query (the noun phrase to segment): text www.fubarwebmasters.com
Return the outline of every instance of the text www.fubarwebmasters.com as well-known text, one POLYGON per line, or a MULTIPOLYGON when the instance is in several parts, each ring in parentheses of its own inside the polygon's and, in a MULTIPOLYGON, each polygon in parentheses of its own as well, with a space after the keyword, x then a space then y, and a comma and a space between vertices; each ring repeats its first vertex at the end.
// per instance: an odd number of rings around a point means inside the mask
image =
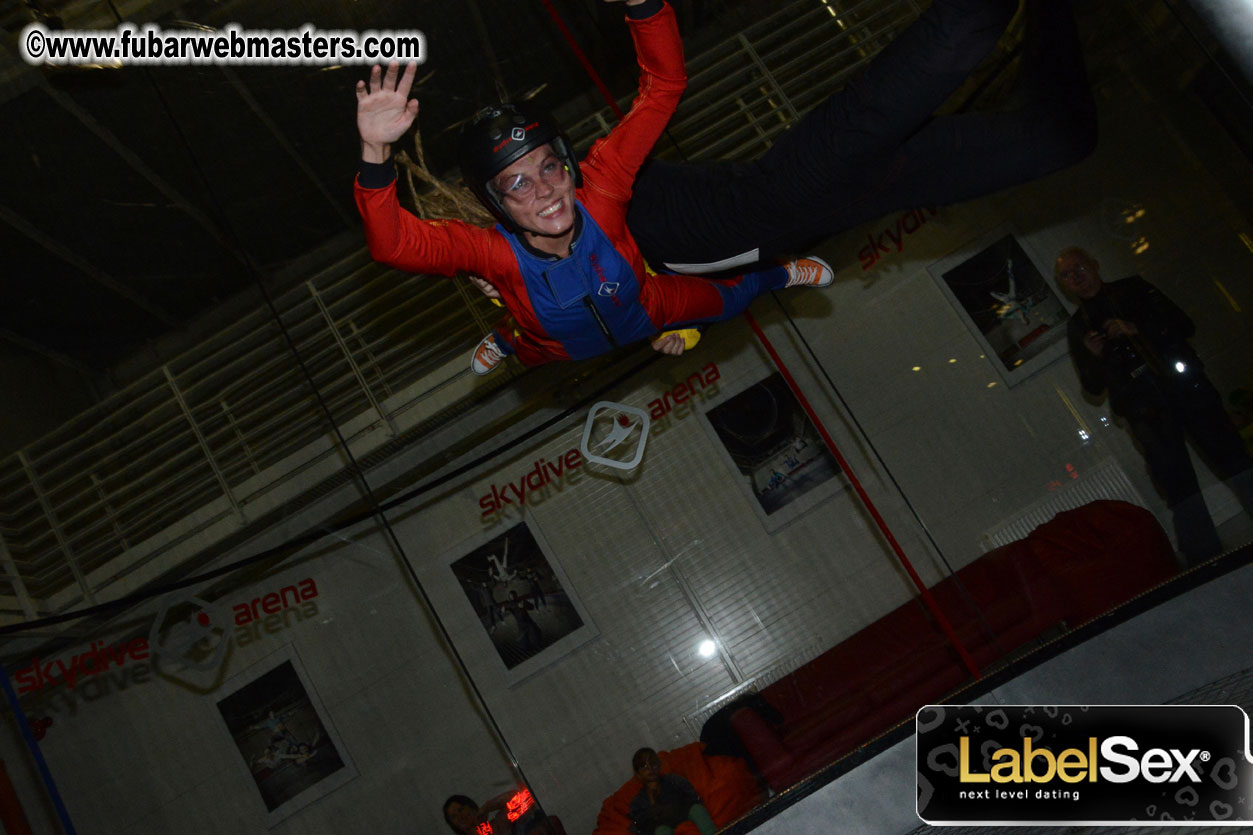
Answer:
POLYGON ((24 29, 19 40, 23 59, 30 64, 67 65, 91 65, 278 64, 331 65, 389 62, 423 62, 426 57, 425 37, 421 31, 321 31, 309 25, 293 30, 246 30, 232 23, 219 30, 164 30, 152 23, 141 27, 125 23, 112 30, 51 30, 40 24, 32 24, 24 29))

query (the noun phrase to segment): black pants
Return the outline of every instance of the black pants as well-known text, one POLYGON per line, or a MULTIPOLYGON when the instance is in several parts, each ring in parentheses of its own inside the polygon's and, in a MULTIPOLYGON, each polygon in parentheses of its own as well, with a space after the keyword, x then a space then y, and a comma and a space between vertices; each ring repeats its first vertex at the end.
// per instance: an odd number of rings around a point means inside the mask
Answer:
POLYGON ((1190 557, 1211 556, 1219 551, 1220 543, 1211 518, 1201 496, 1197 477, 1185 443, 1185 434, 1190 437, 1216 474, 1229 482, 1248 511, 1253 514, 1253 461, 1222 405, 1221 395, 1204 375, 1198 375, 1190 381, 1175 384, 1150 380, 1145 384, 1152 388, 1135 397, 1126 417, 1130 429, 1141 449, 1154 482, 1172 509, 1180 550, 1190 557))
POLYGON ((639 172, 627 221, 647 260, 654 265, 704 265, 755 251, 760 260, 791 253, 822 239, 896 210, 962 201, 1030 180, 1080 160, 1095 148, 1095 112, 1068 0, 1029 0, 1022 90, 1027 103, 1012 112, 931 116, 996 44, 1017 5, 1016 0, 938 0, 885 49, 856 78, 779 137, 771 149, 754 162, 699 164, 653 160, 639 172))

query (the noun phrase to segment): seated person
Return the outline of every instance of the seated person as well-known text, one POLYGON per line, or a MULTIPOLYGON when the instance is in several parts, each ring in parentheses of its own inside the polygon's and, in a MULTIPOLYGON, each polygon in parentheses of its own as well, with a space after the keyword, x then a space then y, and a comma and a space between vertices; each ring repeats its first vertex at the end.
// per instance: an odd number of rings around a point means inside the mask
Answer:
POLYGON ((650 748, 641 748, 633 755, 632 764, 636 779, 643 785, 630 804, 631 831, 637 835, 671 835, 675 826, 685 821, 693 822, 702 835, 712 835, 718 830, 700 796, 688 780, 676 774, 661 774, 661 764, 657 752, 650 748))

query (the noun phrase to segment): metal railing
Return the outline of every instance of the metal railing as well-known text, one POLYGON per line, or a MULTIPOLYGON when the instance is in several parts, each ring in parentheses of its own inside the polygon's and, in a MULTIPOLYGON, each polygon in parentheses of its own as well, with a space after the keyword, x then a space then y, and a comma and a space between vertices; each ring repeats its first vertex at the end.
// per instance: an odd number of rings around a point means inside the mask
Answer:
MULTIPOLYGON (((298 496, 314 474, 341 467, 326 419, 269 309, 261 308, 0 463, 0 622, 28 620, 127 592, 277 506, 298 496)), ((377 266, 363 250, 276 299, 279 314, 330 413, 348 441, 378 448, 434 410, 429 395, 469 372, 465 356, 499 312, 455 282, 430 281, 377 266)), ((708 159, 752 157, 768 148, 774 137, 835 90, 920 11, 912 0, 844 2, 808 0, 789 5, 716 47, 689 59, 690 86, 658 155, 708 159)), ((584 148, 612 125, 607 106, 572 125, 574 143, 584 148)))
MULTIPOLYGON (((267 308, 258 308, 225 331, 153 372, 0 463, 0 611, 29 619, 96 598, 100 590, 151 559, 178 551, 181 542, 222 521, 234 529, 247 522, 254 504, 313 465, 335 455, 328 424, 280 328, 267 308)), ((398 433, 396 418, 429 388, 423 380, 470 375, 465 353, 483 334, 482 322, 494 315, 486 299, 462 296, 453 284, 390 271, 361 254, 276 299, 282 321, 337 425, 377 434, 379 444, 398 433)))
MULTIPOLYGON (((656 150, 657 157, 711 160, 749 159, 762 154, 782 131, 838 89, 922 10, 916 0, 858 0, 842 3, 808 0, 789 4, 731 38, 687 60, 688 89, 656 150)), ((568 132, 576 147, 583 149, 608 132, 615 118, 607 105, 570 126, 568 132)), ((618 101, 625 111, 633 96, 618 101)))

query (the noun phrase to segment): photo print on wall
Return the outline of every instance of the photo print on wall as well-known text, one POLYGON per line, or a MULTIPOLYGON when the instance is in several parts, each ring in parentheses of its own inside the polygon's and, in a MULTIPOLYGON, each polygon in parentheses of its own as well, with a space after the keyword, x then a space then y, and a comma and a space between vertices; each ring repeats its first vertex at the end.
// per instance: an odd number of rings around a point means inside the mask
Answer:
POLYGON ((1038 267, 1018 237, 1007 227, 1003 226, 927 268, 1006 384, 1012 386, 1065 353, 1065 326, 1069 313, 1052 281, 1052 277, 1038 267))
POLYGON ((740 481, 769 530, 774 530, 824 499, 841 486, 847 486, 837 462, 780 374, 776 372, 705 412, 707 421, 740 476, 740 481))
POLYGON ((243 673, 229 684, 247 680, 229 695, 217 701, 217 707, 256 785, 270 818, 271 825, 335 790, 356 774, 313 698, 290 657, 257 676, 243 673))
POLYGON ((507 669, 511 670, 582 627, 584 622, 567 590, 549 562, 527 524, 523 521, 451 563, 451 568, 483 628, 507 669))

